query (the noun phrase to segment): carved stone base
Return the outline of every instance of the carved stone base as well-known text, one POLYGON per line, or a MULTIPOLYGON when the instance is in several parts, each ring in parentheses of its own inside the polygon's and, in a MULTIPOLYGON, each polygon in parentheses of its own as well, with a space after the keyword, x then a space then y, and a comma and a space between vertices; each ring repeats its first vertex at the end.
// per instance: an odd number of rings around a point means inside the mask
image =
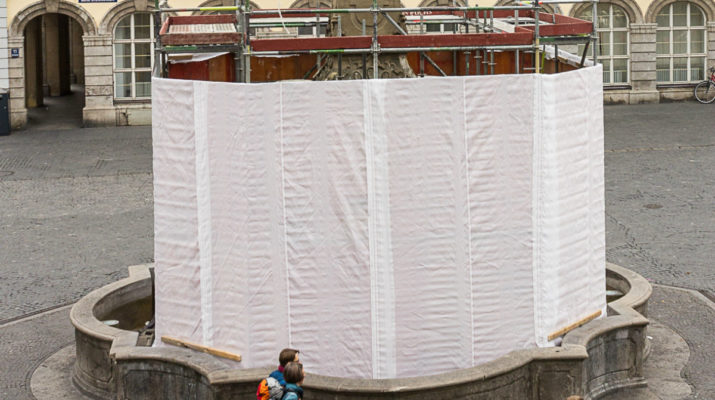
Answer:
MULTIPOLYGON (((562 400, 572 395, 593 399, 622 388, 644 386, 643 365, 646 344, 647 304, 652 288, 644 278, 633 272, 613 264, 607 264, 606 279, 608 287, 621 291, 625 295, 608 303, 608 316, 588 323, 566 334, 560 347, 534 348, 514 351, 496 360, 473 367, 422 377, 380 380, 339 378, 308 374, 305 383, 306 397, 316 400, 341 399, 347 400, 380 399, 487 399, 562 400)), ((130 267, 129 277, 96 290, 83 298, 73 306, 70 317, 76 332, 77 359, 74 370, 74 381, 87 393, 103 393, 102 398, 133 399, 201 398, 211 400, 252 398, 260 380, 269 374, 272 368, 232 368, 210 355, 183 348, 136 346, 138 332, 118 329, 104 324, 97 318, 97 312, 113 315, 116 310, 132 310, 131 305, 152 295, 152 283, 148 265, 130 267)))
MULTIPOLYGON (((327 32, 327 36, 349 36, 372 35, 376 27, 379 35, 398 35, 406 30, 405 19, 399 12, 388 13, 394 22, 394 25, 383 15, 379 15, 375 24, 372 13, 332 14, 327 32)), ((330 55, 326 57, 314 80, 341 80, 369 79, 374 77, 373 55, 348 54, 330 55)), ((416 77, 408 63, 405 54, 385 54, 378 56, 378 77, 382 79, 416 77)), ((374 0, 332 0, 332 8, 371 8, 374 0)), ((382 8, 390 8, 401 7, 400 0, 377 0, 378 5, 382 8)))
MULTIPOLYGON (((373 55, 365 55, 365 68, 363 68, 363 55, 342 55, 341 68, 339 68, 339 56, 335 55, 329 55, 325 60, 323 66, 314 79, 317 80, 338 80, 339 78, 343 80, 366 79, 373 78, 373 55)), ((406 55, 390 54, 378 56, 378 75, 380 79, 401 78, 407 78, 416 77, 407 60, 406 55)))

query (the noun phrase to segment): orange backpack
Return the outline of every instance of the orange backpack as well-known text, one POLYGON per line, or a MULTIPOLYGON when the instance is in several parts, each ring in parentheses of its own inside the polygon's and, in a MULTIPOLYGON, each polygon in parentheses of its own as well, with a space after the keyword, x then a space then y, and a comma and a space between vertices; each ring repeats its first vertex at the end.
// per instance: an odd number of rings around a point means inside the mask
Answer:
POLYGON ((280 400, 283 395, 283 388, 280 384, 276 379, 272 377, 268 377, 260 382, 258 388, 256 395, 257 395, 257 400, 280 400))

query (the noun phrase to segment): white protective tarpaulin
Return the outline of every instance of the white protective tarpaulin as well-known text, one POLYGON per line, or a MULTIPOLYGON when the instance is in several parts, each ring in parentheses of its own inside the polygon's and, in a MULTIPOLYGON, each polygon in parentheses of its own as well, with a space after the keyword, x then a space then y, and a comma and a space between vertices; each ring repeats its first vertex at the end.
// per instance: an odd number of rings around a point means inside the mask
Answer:
POLYGON ((385 378, 427 375, 477 365, 520 349, 553 345, 548 335, 605 308, 605 288, 602 70, 599 66, 553 75, 506 75, 416 79, 240 84, 153 79, 153 132, 155 207, 156 332, 241 354, 240 368, 272 366, 283 347, 298 348, 309 372, 340 377, 385 378))

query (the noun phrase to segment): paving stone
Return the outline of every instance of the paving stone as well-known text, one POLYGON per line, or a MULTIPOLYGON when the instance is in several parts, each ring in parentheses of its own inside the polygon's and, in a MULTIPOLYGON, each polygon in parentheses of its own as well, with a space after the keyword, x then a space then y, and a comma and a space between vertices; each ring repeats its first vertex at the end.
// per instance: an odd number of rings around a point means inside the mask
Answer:
MULTIPOLYGON (((609 261, 633 270, 655 283, 694 289, 710 294, 715 293, 715 271, 712 267, 712 257, 715 240, 715 177, 712 173, 715 167, 715 138, 712 134, 715 124, 713 109, 694 102, 605 107, 606 223, 607 257, 609 261)), ((682 336, 689 346, 691 355, 682 375, 692 387, 691 399, 715 399, 715 337, 712 333, 715 322, 714 310, 688 293, 656 286, 649 308, 650 316, 661 321, 682 336)))
POLYGON ((31 377, 38 366, 49 356, 74 342, 74 331, 69 321, 69 306, 50 312, 0 326, 0 380, 0 399, 25 400, 34 400, 31 390, 31 377))
POLYGON ((127 275, 126 266, 153 261, 153 196, 151 166, 151 136, 149 127, 135 128, 80 129, 61 131, 21 131, 0 139, 0 174, 0 222, 0 255, 0 276, 4 277, 0 290, 0 322, 57 305, 75 301, 92 290, 127 275))
POLYGON ((33 373, 31 381, 31 387, 32 395, 38 400, 84 400, 88 398, 74 386, 71 380, 71 372, 76 360, 76 347, 72 344, 56 352, 42 362, 33 373))
POLYGON ((715 271, 712 267, 712 253, 715 240, 715 175, 711 174, 715 167, 715 139, 712 135, 715 124, 715 114, 712 109, 693 102, 663 104, 605 107, 606 147, 606 203, 607 257, 609 261, 633 270, 656 283, 711 291, 715 290, 715 271))
POLYGON ((686 367, 681 371, 681 375, 693 388, 693 393, 687 398, 692 400, 715 399, 715 375, 714 371, 715 359, 715 337, 712 332, 715 327, 715 306, 708 300, 704 301, 688 293, 678 289, 661 286, 656 286, 650 301, 649 309, 652 317, 666 322, 673 330, 684 338, 690 350, 690 355, 686 367))

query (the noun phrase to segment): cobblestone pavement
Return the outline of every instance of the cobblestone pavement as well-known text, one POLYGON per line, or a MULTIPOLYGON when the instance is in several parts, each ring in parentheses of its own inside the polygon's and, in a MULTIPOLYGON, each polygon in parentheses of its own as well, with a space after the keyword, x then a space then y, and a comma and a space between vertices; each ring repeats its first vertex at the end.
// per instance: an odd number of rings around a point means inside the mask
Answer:
POLYGON ((92 290, 127 275, 126 266, 153 261, 153 230, 151 158, 151 136, 149 127, 114 129, 78 129, 53 132, 45 131, 22 131, 0 139, 0 236, 0 275, 2 279, 0 286, 0 322, 60 304, 73 302, 92 290))
POLYGON ((69 318, 70 307, 68 306, 47 313, 0 326, 0 387, 0 399, 7 400, 34 400, 30 390, 32 373, 46 358, 62 348, 74 343, 74 333, 69 318))
MULTIPOLYGON (((606 223, 607 261, 632 269, 654 283, 696 290, 715 300, 715 273, 713 253, 715 247, 715 160, 715 108, 691 102, 650 105, 605 107, 606 223)), ((690 349, 690 359, 681 374, 694 390, 688 399, 715 399, 715 334, 715 310, 705 302, 685 292, 662 286, 655 286, 649 305, 650 316, 666 324, 685 339, 690 349)))
MULTIPOLYGON (((153 261, 153 225, 150 127, 79 129, 59 131, 20 131, 0 140, 0 291, 0 399, 31 399, 29 377, 40 362, 73 340, 65 308, 11 322, 19 318, 75 301, 89 291, 127 275, 127 266, 153 261)), ((711 296, 715 291, 715 271, 711 264, 715 236, 715 146, 715 107, 688 102, 654 105, 606 107, 606 166, 607 260, 636 271, 656 283, 698 289, 711 296)), ((695 301, 691 295, 657 286, 650 308, 651 315, 684 337, 692 353, 683 374, 693 388, 692 399, 715 399, 715 377, 712 372, 715 345, 712 333, 715 316, 704 303, 695 301)))
POLYGON ((634 270, 654 282, 704 291, 711 297, 715 292, 715 271, 712 254, 715 247, 715 173, 715 108, 691 102, 653 105, 625 106, 605 106, 606 126, 606 199, 607 257, 609 261, 634 270))
POLYGON ((660 321, 666 321, 671 328, 685 339, 690 350, 690 357, 686 366, 681 372, 681 376, 692 386, 693 392, 688 399, 709 400, 715 399, 715 336, 712 332, 715 328, 715 310, 713 303, 696 298, 690 294, 679 289, 662 286, 656 286, 649 302, 649 316, 660 321))

